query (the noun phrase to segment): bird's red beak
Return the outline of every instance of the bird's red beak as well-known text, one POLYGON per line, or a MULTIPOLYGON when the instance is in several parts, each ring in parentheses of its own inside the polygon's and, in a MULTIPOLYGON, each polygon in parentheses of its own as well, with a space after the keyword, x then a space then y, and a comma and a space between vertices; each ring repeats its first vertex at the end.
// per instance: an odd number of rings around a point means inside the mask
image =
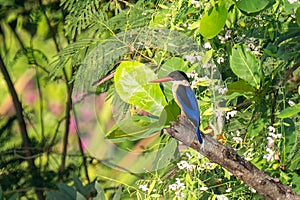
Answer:
POLYGON ((174 80, 174 79, 168 76, 164 77, 150 81, 153 83, 154 83, 169 82, 174 80))

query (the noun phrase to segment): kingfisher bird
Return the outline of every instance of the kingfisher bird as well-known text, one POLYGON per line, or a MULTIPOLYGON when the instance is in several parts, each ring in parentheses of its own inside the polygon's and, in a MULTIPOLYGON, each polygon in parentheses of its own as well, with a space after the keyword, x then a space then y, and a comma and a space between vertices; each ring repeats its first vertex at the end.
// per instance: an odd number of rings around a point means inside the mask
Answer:
POLYGON ((173 83, 172 87, 172 91, 175 101, 189 120, 194 126, 196 130, 196 134, 198 138, 198 141, 202 144, 203 142, 199 128, 200 124, 200 113, 197 100, 195 94, 191 88, 188 79, 187 75, 184 72, 180 71, 174 71, 170 73, 169 72, 168 76, 153 80, 153 81, 150 82, 156 83, 167 82, 171 82, 173 83))

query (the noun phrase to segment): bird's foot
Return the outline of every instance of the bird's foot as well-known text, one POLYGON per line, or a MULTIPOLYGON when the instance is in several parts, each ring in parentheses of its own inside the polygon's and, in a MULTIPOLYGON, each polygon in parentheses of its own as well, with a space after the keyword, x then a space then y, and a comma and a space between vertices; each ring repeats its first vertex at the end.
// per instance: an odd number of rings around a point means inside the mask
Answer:
POLYGON ((199 145, 201 145, 200 150, 204 151, 204 145, 205 141, 204 138, 202 144, 199 145))
POLYGON ((180 118, 186 118, 186 115, 185 114, 181 114, 177 116, 178 121, 180 118))

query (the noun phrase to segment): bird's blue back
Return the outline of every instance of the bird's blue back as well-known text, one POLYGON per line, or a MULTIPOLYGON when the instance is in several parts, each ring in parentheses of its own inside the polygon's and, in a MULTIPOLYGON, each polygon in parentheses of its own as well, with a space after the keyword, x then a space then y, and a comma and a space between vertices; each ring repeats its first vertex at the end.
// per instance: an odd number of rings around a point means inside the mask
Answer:
POLYGON ((174 94, 174 96, 176 95, 175 99, 177 100, 179 105, 188 119, 192 122, 196 129, 196 132, 199 142, 202 143, 202 140, 199 128, 200 122, 200 114, 197 100, 193 91, 190 87, 191 86, 179 85, 175 84, 177 85, 173 87, 176 87, 174 94))

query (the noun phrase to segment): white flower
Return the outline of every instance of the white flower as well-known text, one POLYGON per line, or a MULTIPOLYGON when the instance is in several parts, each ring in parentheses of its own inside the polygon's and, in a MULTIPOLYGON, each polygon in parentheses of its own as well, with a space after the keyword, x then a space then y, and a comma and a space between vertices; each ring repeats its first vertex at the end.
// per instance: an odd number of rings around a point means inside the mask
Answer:
POLYGON ((206 49, 211 49, 211 46, 209 42, 207 42, 202 46, 206 49))
POLYGON ((266 152, 267 150, 268 154, 266 154, 262 157, 264 158, 269 162, 274 160, 274 157, 275 153, 272 149, 268 148, 266 148, 266 152))
POLYGON ((202 187, 198 188, 202 191, 204 191, 208 190, 208 187, 204 186, 200 186, 202 187))
POLYGON ((288 103, 291 107, 292 106, 296 105, 295 102, 294 102, 290 100, 289 99, 288 103))
POLYGON ((176 178, 176 182, 178 189, 184 190, 185 188, 185 187, 184 183, 181 183, 179 178, 176 178))
POLYGON ((189 165, 187 162, 182 160, 183 161, 181 161, 178 163, 177 164, 178 168, 180 169, 184 169, 188 166, 186 165, 189 165))
POLYGON ((140 188, 143 192, 147 192, 148 190, 146 183, 145 185, 139 185, 139 190, 140 188))
POLYGON ((226 113, 226 119, 228 120, 233 117, 237 114, 237 111, 235 110, 233 110, 226 113))
POLYGON ((186 54, 185 59, 191 63, 192 64, 196 61, 201 61, 202 57, 198 55, 193 56, 191 55, 187 55, 186 54))
POLYGON ((235 141, 237 143, 242 143, 243 139, 240 137, 233 137, 233 141, 235 141))
POLYGON ((187 169, 188 172, 190 172, 194 169, 195 165, 191 164, 190 164, 186 161, 179 161, 181 162, 177 163, 178 168, 181 169, 187 169))
POLYGON ((244 159, 248 161, 251 161, 252 160, 252 156, 253 156, 251 152, 250 151, 246 151, 243 155, 244 155, 244 159))
POLYGON ((189 154, 191 153, 186 152, 186 156, 188 157, 189 160, 193 157, 189 154))
POLYGON ((297 3, 299 1, 297 0, 288 0, 288 1, 290 4, 297 3))
POLYGON ((267 137, 268 143, 267 142, 267 147, 272 148, 270 147, 274 147, 274 143, 275 143, 274 139, 271 137, 267 137))
POLYGON ((227 30, 227 32, 225 34, 225 39, 227 40, 231 38, 231 33, 232 31, 231 30, 227 30))
POLYGON ((232 191, 232 188, 227 188, 225 191, 228 193, 232 191))
POLYGON ((252 188, 249 189, 254 193, 256 193, 256 190, 252 188))
POLYGON ((229 90, 225 87, 226 88, 218 88, 218 93, 222 94, 223 95, 229 90))
POLYGON ((177 190, 177 185, 175 184, 171 184, 170 186, 169 184, 169 189, 175 191, 177 190))
POLYGON ((186 73, 189 78, 194 78, 192 79, 198 78, 198 73, 197 72, 193 70, 192 72, 188 73, 186 73))
POLYGON ((191 0, 191 2, 196 8, 200 7, 200 2, 195 0, 191 0))
POLYGON ((269 126, 268 128, 270 132, 275 133, 276 129, 272 126, 269 126))
POLYGON ((196 60, 196 58, 195 57, 190 55, 186 55, 185 58, 188 62, 189 61, 192 65, 196 60))
POLYGON ((219 200, 229 200, 227 199, 229 198, 224 195, 216 195, 216 199, 219 200))
POLYGON ((193 171, 193 170, 195 167, 195 165, 191 164, 188 165, 190 166, 187 166, 186 170, 187 168, 187 172, 189 172, 193 171))
POLYGON ((217 62, 217 63, 221 64, 219 63, 224 63, 224 61, 225 61, 223 57, 218 57, 217 62))
POLYGON ((207 63, 202 66, 204 68, 212 68, 216 67, 215 64, 211 63, 207 63))
POLYGON ((178 191, 176 191, 175 194, 177 198, 183 199, 184 198, 184 194, 182 192, 178 191))
POLYGON ((204 163, 200 166, 205 169, 209 169, 210 170, 215 168, 215 163, 208 162, 204 163))
POLYGON ((218 36, 218 37, 221 42, 221 44, 225 44, 226 40, 223 36, 219 35, 218 36))
POLYGON ((185 189, 185 187, 184 183, 181 183, 179 178, 176 178, 176 182, 173 184, 169 185, 169 189, 174 191, 183 190, 185 189))

